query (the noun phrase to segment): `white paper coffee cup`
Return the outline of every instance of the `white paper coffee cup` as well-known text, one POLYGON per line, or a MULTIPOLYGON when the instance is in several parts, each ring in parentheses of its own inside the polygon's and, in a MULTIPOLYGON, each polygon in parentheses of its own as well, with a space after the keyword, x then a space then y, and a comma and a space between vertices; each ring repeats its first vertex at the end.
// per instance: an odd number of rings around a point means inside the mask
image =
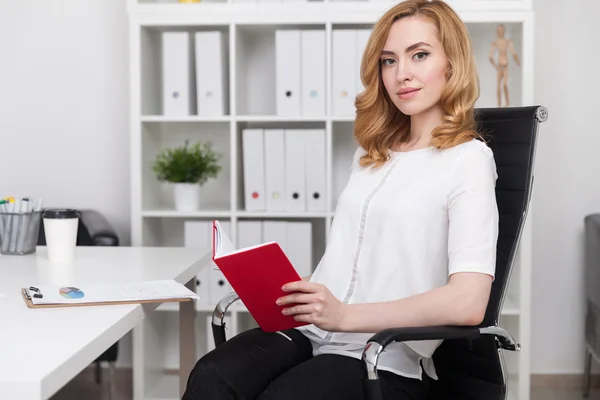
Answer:
POLYGON ((42 215, 49 261, 55 263, 71 262, 74 258, 79 219, 80 214, 77 210, 71 209, 45 209, 42 215))

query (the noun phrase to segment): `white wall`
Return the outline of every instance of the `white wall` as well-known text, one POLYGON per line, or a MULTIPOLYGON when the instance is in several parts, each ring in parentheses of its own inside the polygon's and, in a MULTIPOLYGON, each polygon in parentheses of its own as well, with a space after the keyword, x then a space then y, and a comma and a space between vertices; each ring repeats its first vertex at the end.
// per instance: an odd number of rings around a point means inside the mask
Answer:
MULTIPOLYGON (((125 0, 49 0, 15 1, 1 0, 0 8, 0 166, 0 197, 11 195, 18 197, 30 196, 43 198, 46 206, 88 208, 99 210, 113 225, 123 244, 130 245, 129 154, 128 117, 128 30, 125 0)), ((122 341, 120 366, 131 366, 131 333, 122 341)))
POLYGON ((533 351, 532 368, 534 373, 580 373, 583 369, 584 296, 583 287, 583 218, 586 214, 600 212, 600 133, 597 120, 600 103, 600 78, 598 72, 600 56, 593 42, 600 36, 600 28, 597 17, 600 13, 600 3, 596 0, 571 0, 567 3, 561 0, 534 0, 537 21, 535 101, 549 108, 549 120, 541 126, 534 193, 534 249, 533 258, 535 266, 533 277, 533 351))
POLYGON ((0 195, 43 197, 46 206, 64 206, 96 209, 103 213, 114 226, 124 243, 129 243, 129 188, 128 89, 128 36, 125 0, 55 0, 0 1, 0 138, 0 195))
MULTIPOLYGON (((126 0, 37 0, 33 1, 3 1, 0 6, 0 151, 0 196, 42 196, 50 206, 92 207, 104 213, 115 226, 124 243, 129 244, 129 171, 127 44, 126 0)), ((600 134, 595 118, 600 108, 600 81, 597 70, 600 58, 592 39, 600 36, 596 17, 600 12, 600 3, 595 0, 571 0, 568 7, 560 0, 536 0, 536 62, 535 101, 548 107, 550 118, 541 127, 534 195, 534 216, 533 359, 533 373, 580 373, 583 366, 583 297, 582 220, 585 213, 600 212, 600 170, 599 164, 600 134)), ((125 345, 121 365, 130 365, 130 345, 125 345)))

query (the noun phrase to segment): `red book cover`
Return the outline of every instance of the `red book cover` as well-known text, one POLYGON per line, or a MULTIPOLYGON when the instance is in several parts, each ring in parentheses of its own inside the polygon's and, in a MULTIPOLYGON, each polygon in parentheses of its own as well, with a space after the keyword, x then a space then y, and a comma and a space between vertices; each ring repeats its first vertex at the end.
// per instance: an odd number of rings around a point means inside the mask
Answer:
POLYGON ((218 221, 213 221, 212 249, 213 253, 212 257, 214 262, 223 274, 263 331, 272 332, 307 325, 307 323, 295 321, 292 316, 282 314, 283 308, 293 306, 293 304, 282 306, 276 304, 277 298, 290 294, 281 289, 284 284, 302 279, 299 275, 278 243, 272 242, 237 250, 233 246, 230 240, 220 228, 218 221))

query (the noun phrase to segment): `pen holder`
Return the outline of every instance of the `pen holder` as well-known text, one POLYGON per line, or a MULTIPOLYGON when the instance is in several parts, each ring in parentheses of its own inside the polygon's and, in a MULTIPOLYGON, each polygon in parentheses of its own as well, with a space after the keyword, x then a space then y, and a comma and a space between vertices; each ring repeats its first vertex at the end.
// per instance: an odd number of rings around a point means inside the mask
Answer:
POLYGON ((0 212, 0 253, 10 255, 22 255, 31 254, 35 252, 38 240, 39 230, 39 226, 41 218, 41 211, 32 211, 34 212, 16 213, 12 213, 0 212))

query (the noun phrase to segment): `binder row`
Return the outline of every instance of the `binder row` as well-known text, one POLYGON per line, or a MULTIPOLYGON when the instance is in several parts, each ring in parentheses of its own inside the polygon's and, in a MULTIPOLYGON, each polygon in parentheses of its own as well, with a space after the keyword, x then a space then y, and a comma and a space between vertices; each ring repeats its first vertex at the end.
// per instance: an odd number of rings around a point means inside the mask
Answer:
POLYGON ((245 210, 254 211, 318 212, 326 210, 326 198, 325 194, 326 180, 326 142, 324 129, 243 129, 242 134, 243 179, 245 210))
POLYGON ((321 117, 326 115, 325 103, 326 49, 325 30, 276 30, 275 37, 276 72, 276 115, 281 116, 321 117))
MULTIPOLYGON (((237 248, 243 248, 267 242, 276 241, 283 249, 301 277, 312 274, 312 224, 308 222, 262 221, 246 220, 237 222, 237 248)), ((213 262, 203 269, 197 276, 197 292, 200 297, 198 303, 204 305, 216 305, 221 298, 233 290, 222 273, 213 262)), ((184 221, 184 246, 202 249, 212 248, 212 225, 210 221, 184 221)), ((220 221, 221 226, 230 237, 231 225, 229 221, 220 221)))
MULTIPOLYGON (((211 117, 225 115, 228 111, 226 97, 229 87, 225 74, 227 67, 227 52, 221 31, 208 31, 191 34, 187 32, 162 32, 162 98, 163 116, 186 116, 194 114, 211 117)), ((275 33, 275 87, 276 115, 290 117, 322 117, 326 115, 326 39, 325 30, 277 29, 275 33)), ((354 99, 363 89, 359 74, 362 55, 370 34, 371 29, 334 29, 332 33, 332 116, 354 116, 354 99)))
MULTIPOLYGON (((323 117, 326 113, 326 43, 324 30, 276 30, 275 50, 276 58, 276 112, 278 116, 323 117)), ((337 116, 351 116, 355 115, 354 99, 364 88, 360 79, 360 66, 363 53, 372 29, 334 29, 332 35, 332 115, 337 116)))
MULTIPOLYGON (((234 3, 299 3, 311 1, 315 0, 230 0, 234 3)), ((357 2, 363 3, 370 2, 390 2, 390 0, 358 0, 357 2)), ((316 0, 316 2, 322 3, 324 0, 316 0)), ((327 0, 331 2, 341 1, 339 0, 327 0)))
POLYGON ((187 32, 162 32, 162 72, 163 76, 162 87, 163 94, 162 98, 163 116, 186 116, 194 114, 211 117, 224 115, 226 111, 225 93, 229 90, 223 73, 226 67, 226 51, 221 31, 194 32, 192 44, 192 35, 187 32))

